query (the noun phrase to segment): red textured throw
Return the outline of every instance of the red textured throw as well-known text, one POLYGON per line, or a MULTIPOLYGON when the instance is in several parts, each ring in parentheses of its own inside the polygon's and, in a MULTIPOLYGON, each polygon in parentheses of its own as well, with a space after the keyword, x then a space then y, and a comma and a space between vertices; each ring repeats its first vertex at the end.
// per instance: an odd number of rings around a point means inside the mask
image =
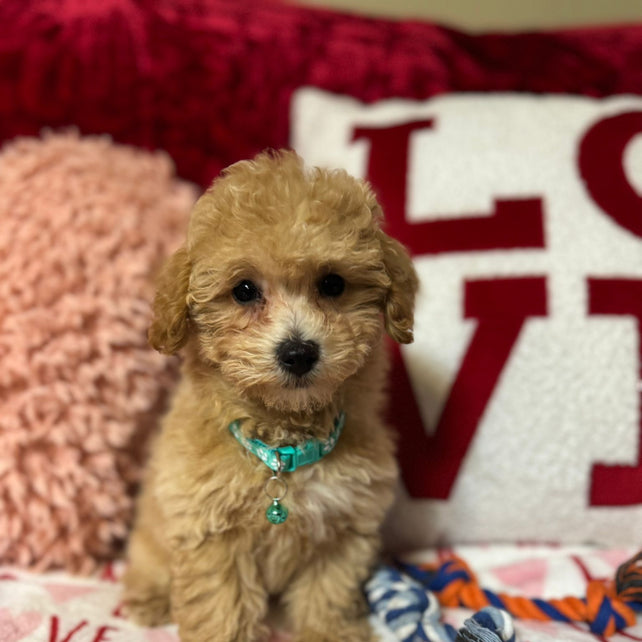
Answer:
POLYGON ((548 33, 472 36, 425 23, 376 20, 258 0, 107 0, 90 3, 80 0, 6 0, 0 4, 0 140, 19 134, 35 134, 44 126, 78 125, 83 132, 111 132, 117 140, 169 151, 183 176, 205 184, 225 165, 268 146, 287 145, 291 92, 307 84, 370 101, 387 97, 425 98, 446 91, 510 90, 532 92, 561 92, 600 96, 616 93, 640 93, 642 85, 642 26, 548 33))

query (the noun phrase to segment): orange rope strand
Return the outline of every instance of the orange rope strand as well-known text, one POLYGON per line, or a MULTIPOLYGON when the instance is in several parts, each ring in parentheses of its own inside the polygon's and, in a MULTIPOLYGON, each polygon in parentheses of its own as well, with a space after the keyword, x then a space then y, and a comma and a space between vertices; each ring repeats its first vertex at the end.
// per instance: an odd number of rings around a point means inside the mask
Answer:
MULTIPOLYGON (((418 566, 420 578, 428 589, 433 592, 444 607, 465 607, 476 611, 488 606, 500 607, 515 617, 540 621, 557 620, 589 623, 593 632, 611 636, 615 631, 634 624, 636 620, 635 612, 629 604, 642 602, 642 553, 618 569, 616 582, 591 581, 588 585, 585 599, 572 596, 552 600, 534 599, 502 593, 493 593, 480 587, 474 574, 462 559, 455 557, 446 560, 438 566, 422 565, 418 566), (426 577, 431 580, 426 584, 426 577)), ((409 571, 412 576, 412 567, 405 567, 409 571)))

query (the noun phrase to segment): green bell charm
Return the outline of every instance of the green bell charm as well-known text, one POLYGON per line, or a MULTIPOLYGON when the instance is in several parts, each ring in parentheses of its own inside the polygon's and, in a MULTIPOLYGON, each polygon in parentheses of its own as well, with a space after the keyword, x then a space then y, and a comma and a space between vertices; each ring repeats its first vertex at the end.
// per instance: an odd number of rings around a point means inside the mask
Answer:
POLYGON ((269 522, 276 525, 285 522, 288 516, 288 510, 283 506, 280 503, 277 499, 274 499, 272 505, 267 508, 266 512, 266 516, 269 522))
POLYGON ((288 516, 288 509, 281 505, 280 501, 285 497, 288 491, 288 485, 281 476, 283 467, 280 457, 277 454, 277 459, 278 465, 274 475, 271 476, 267 481, 264 488, 266 495, 272 500, 272 504, 266 510, 266 517, 269 522, 276 525, 285 522, 288 516))

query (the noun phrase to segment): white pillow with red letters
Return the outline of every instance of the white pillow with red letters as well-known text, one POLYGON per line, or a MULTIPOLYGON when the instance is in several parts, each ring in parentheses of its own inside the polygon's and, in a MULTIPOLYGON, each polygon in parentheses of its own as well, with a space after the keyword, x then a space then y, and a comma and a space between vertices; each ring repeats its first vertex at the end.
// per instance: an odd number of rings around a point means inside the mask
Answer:
POLYGON ((509 541, 636 544, 642 536, 641 384, 642 266, 642 97, 626 96, 598 99, 570 95, 450 94, 419 102, 395 99, 368 105, 310 87, 297 91, 291 104, 292 145, 309 164, 343 168, 372 182, 384 207, 389 232, 410 247, 422 284, 416 312, 415 343, 393 351, 395 360, 390 417, 398 432, 402 480, 399 496, 387 528, 390 541, 399 549, 437 543, 509 541))

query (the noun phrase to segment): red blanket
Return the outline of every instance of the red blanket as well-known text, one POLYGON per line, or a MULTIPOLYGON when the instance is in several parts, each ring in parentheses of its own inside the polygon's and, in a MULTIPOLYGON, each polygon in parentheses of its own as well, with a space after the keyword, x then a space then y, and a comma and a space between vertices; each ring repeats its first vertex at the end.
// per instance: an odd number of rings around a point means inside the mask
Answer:
POLYGON ((290 97, 295 89, 306 84, 369 101, 390 97, 425 98, 444 92, 509 91, 568 93, 600 96, 642 91, 642 26, 523 34, 468 35, 428 23, 377 20, 259 0, 154 0, 87 2, 80 0, 7 0, 0 4, 0 141, 18 134, 36 134, 42 128, 75 124, 85 133, 111 133, 118 141, 167 150, 176 161, 180 175, 206 185, 221 167, 268 146, 278 147, 288 144, 290 97))

